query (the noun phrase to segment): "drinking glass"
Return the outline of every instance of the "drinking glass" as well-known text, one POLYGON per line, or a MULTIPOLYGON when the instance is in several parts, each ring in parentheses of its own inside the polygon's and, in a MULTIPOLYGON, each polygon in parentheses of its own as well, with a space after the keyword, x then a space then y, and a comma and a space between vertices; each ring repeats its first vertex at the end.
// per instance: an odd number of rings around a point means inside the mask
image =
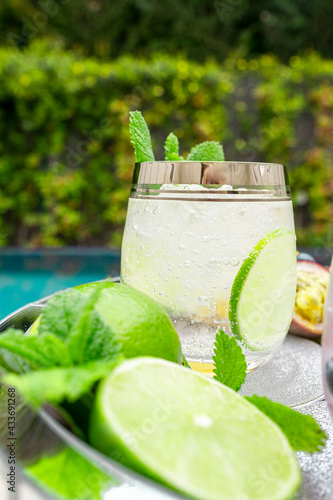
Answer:
POLYGON ((327 294, 325 307, 324 320, 324 329, 322 342, 323 352, 323 372, 324 386, 326 398, 331 415, 333 420, 333 286, 332 267, 333 261, 332 259, 330 281, 327 294))
POLYGON ((151 296, 167 310, 178 332, 184 353, 192 367, 204 372, 211 372, 215 337, 219 329, 235 336, 245 354, 249 371, 266 361, 283 341, 290 325, 294 305, 296 285, 296 250, 293 214, 286 168, 279 164, 232 162, 150 162, 136 163, 122 246, 121 281, 151 296))

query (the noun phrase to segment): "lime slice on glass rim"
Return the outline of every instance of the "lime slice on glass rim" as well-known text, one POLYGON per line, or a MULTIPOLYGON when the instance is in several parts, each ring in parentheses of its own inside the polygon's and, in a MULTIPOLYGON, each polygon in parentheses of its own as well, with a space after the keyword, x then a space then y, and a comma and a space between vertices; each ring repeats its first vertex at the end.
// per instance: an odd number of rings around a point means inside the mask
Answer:
POLYGON ((90 442, 99 450, 141 473, 193 498, 207 500, 288 500, 292 498, 300 483, 300 472, 295 456, 286 438, 279 427, 249 402, 228 387, 181 366, 161 359, 149 357, 140 357, 125 361, 113 370, 106 380, 99 385, 90 424, 90 442))
POLYGON ((234 336, 242 342, 245 347, 253 351, 272 349, 282 342, 289 328, 293 313, 296 288, 296 242, 294 232, 286 228, 282 228, 271 232, 258 242, 240 268, 232 286, 229 304, 229 318, 231 330, 234 336))

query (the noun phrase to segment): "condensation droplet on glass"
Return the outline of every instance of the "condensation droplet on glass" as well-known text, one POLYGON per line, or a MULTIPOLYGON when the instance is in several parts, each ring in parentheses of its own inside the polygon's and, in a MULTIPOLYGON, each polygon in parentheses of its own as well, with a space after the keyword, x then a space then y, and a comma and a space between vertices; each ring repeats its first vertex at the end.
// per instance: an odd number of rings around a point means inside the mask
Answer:
POLYGON ((178 247, 179 250, 183 250, 185 247, 185 245, 183 244, 179 244, 178 247))
POLYGON ((230 262, 228 258, 223 258, 222 263, 224 265, 229 265, 230 262))
POLYGON ((159 294, 161 296, 163 296, 165 293, 166 292, 160 291, 159 294))
POLYGON ((154 207, 153 211, 153 215, 157 215, 156 214, 158 211, 158 206, 154 207))

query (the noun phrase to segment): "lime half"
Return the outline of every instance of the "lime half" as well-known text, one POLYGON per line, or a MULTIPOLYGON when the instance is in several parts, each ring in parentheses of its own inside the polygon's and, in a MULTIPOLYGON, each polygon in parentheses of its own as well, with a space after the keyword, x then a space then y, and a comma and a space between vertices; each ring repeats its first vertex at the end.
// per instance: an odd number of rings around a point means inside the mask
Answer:
POLYGON ((295 456, 284 434, 274 423, 254 406, 232 390, 217 382, 188 369, 161 359, 146 357, 140 357, 127 360, 117 367, 99 387, 90 425, 90 442, 99 450, 149 477, 196 499, 213 500, 266 500, 291 499, 300 484, 300 473, 295 456))
POLYGON ((229 316, 231 332, 250 350, 267 350, 275 347, 282 342, 289 328, 292 317, 294 307, 296 287, 296 250, 295 235, 291 230, 283 228, 268 233, 254 248, 247 259, 245 259, 234 281, 231 292, 229 306, 229 316))

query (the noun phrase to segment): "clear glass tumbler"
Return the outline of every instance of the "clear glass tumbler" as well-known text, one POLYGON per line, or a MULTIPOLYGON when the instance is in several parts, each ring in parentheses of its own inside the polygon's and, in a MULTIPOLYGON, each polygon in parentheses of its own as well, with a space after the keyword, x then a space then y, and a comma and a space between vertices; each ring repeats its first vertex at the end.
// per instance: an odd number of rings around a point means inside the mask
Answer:
POLYGON ((216 333, 220 329, 236 337, 246 356, 249 371, 254 369, 269 358, 274 350, 282 343, 289 328, 294 305, 296 285, 296 249, 292 206, 286 171, 282 165, 262 163, 216 162, 145 162, 136 164, 134 174, 122 247, 121 280, 147 294, 163 305, 173 320, 181 340, 184 354, 193 367, 204 372, 212 370, 212 359, 216 333))
POLYGON ((330 281, 326 299, 324 319, 324 329, 322 342, 323 354, 323 374, 324 386, 326 398, 331 415, 333 420, 333 282, 332 269, 333 261, 332 259, 330 281))

